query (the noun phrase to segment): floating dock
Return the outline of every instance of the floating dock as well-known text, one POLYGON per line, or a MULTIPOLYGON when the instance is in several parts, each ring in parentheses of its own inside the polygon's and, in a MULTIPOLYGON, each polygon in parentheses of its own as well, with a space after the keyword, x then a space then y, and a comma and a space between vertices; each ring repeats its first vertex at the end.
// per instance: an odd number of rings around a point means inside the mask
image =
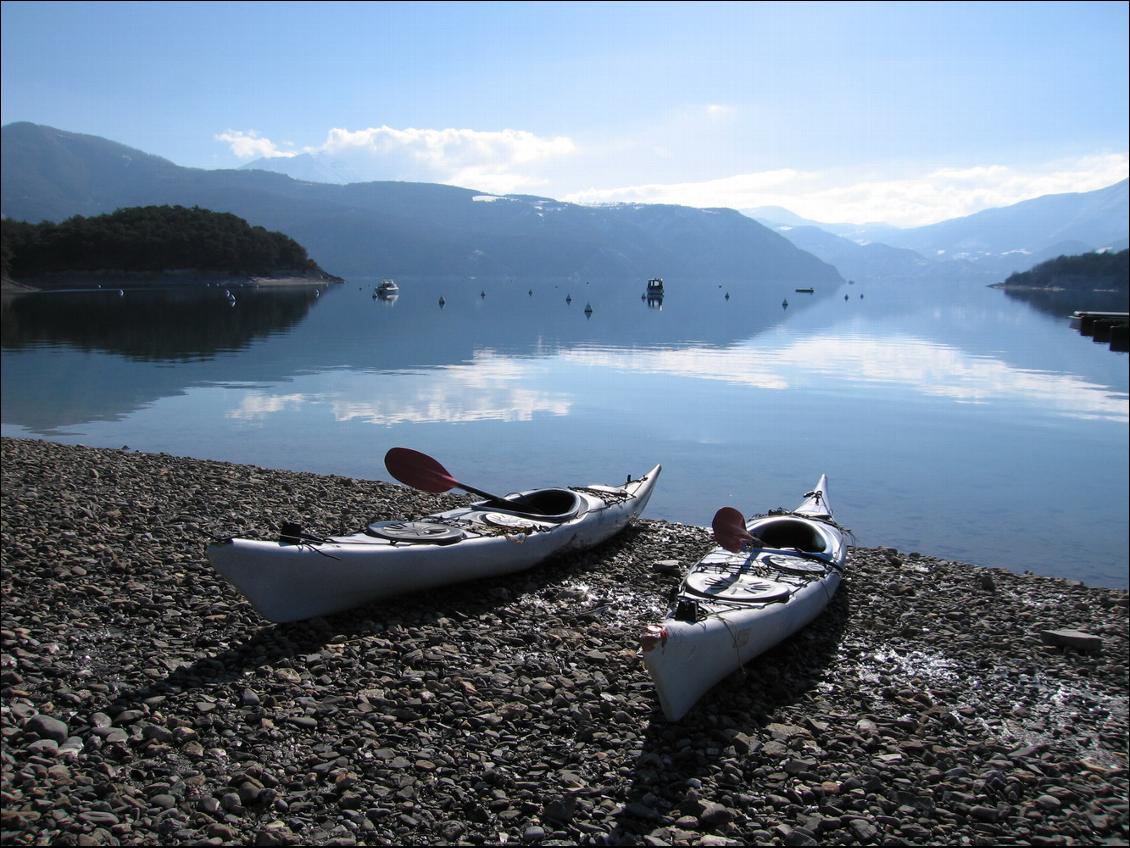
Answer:
POLYGON ((1095 343, 1108 343, 1111 351, 1122 352, 1130 351, 1130 313, 1122 312, 1077 311, 1070 317, 1070 326, 1079 331, 1081 335, 1091 337, 1095 343))

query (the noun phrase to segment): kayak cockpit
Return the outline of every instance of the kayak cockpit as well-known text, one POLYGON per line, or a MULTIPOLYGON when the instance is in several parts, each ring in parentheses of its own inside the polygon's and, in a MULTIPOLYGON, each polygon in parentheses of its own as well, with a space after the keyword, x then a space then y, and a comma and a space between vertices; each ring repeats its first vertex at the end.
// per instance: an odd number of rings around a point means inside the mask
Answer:
POLYGON ((779 549, 791 548, 810 553, 822 553, 828 551, 828 542, 824 535, 811 522, 797 519, 779 518, 756 524, 750 527, 750 532, 763 541, 765 547, 779 549))
POLYGON ((490 501, 476 504, 476 508, 488 506, 492 512, 499 512, 554 523, 561 523, 575 519, 587 511, 589 503, 581 495, 569 489, 549 488, 508 496, 500 501, 490 501))

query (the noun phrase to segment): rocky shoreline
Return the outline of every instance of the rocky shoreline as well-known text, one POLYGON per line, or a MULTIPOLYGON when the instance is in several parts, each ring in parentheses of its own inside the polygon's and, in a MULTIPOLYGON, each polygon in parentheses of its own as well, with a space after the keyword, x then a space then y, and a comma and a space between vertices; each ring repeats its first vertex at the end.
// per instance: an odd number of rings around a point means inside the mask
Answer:
POLYGON ((291 625, 270 625, 209 567, 202 548, 212 536, 276 536, 282 521, 297 520, 314 533, 352 531, 369 520, 423 515, 454 503, 388 484, 155 455, 2 439, 2 839, 4 844, 750 844, 1127 844, 1127 593, 879 548, 853 548, 844 585, 825 614, 805 630, 722 683, 678 724, 664 721, 636 648, 643 625, 660 617, 684 567, 711 545, 704 528, 645 520, 596 550, 551 561, 516 577, 475 582, 291 625), (1045 630, 1082 630, 1089 638, 1064 649, 1045 630))

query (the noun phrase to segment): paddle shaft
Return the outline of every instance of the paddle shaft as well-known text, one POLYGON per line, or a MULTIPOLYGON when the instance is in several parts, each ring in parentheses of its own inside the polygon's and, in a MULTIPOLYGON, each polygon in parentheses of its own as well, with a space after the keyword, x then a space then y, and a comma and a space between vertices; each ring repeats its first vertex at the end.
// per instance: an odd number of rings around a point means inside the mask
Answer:
POLYGON ((471 494, 477 495, 487 500, 498 503, 512 503, 514 502, 501 497, 456 481, 454 486, 471 494))

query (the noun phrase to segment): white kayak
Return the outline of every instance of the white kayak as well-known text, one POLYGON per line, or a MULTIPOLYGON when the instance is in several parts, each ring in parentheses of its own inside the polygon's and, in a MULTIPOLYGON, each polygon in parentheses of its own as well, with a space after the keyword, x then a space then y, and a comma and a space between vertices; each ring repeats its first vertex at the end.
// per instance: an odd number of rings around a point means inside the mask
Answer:
POLYGON ((416 521, 376 521, 362 532, 323 539, 303 535, 298 527, 288 526, 277 541, 230 539, 207 546, 207 556, 214 567, 244 595, 261 615, 274 622, 286 622, 330 614, 390 596, 465 581, 523 571, 559 552, 596 546, 624 528, 644 510, 662 469, 657 465, 640 478, 618 486, 598 485, 521 492, 432 515, 416 521))
POLYGON ((731 508, 745 547, 734 554, 735 543, 714 548, 688 571, 667 616, 659 625, 650 625, 641 641, 641 655, 657 689, 664 716, 673 722, 686 714, 703 694, 733 671, 801 629, 825 609, 839 585, 847 553, 844 532, 833 520, 827 497, 827 478, 822 475, 817 485, 794 511, 772 513, 746 522, 731 508))

